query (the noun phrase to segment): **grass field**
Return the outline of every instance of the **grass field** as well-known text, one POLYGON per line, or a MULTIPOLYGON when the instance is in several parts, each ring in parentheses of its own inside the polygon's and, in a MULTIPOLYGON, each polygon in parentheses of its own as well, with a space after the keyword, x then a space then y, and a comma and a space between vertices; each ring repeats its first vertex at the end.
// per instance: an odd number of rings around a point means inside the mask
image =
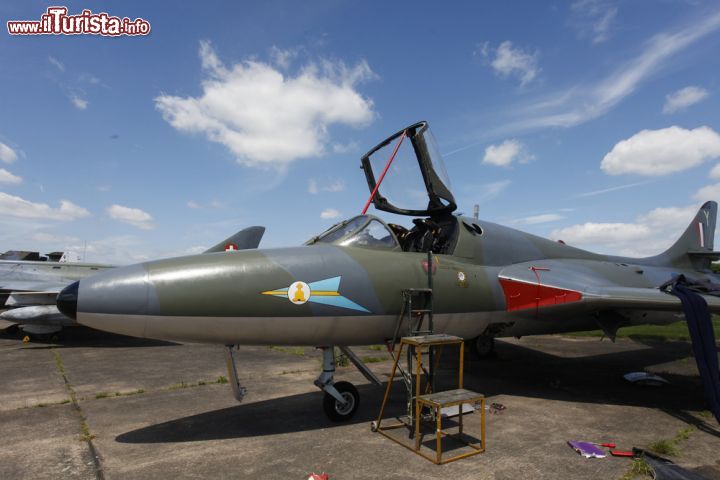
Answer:
MULTIPOLYGON (((640 341, 654 341, 671 340, 690 341, 690 337, 687 326, 686 321, 681 321, 666 325, 647 325, 624 327, 619 329, 617 333, 617 338, 629 338, 640 341)), ((573 333, 569 336, 595 336, 600 337, 605 334, 600 330, 573 333)), ((720 331, 720 317, 713 315, 713 323, 717 340, 720 331)))

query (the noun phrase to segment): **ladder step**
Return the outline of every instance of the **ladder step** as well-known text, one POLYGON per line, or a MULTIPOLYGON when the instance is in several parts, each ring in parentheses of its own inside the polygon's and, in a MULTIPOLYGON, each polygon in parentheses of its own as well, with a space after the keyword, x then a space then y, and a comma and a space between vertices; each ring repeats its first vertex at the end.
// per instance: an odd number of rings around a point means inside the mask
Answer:
POLYGON ((441 408, 441 415, 448 418, 452 417, 459 416, 460 412, 460 408, 462 407, 462 412, 464 415, 474 413, 475 409, 472 405, 468 404, 461 404, 461 406, 459 405, 441 408))

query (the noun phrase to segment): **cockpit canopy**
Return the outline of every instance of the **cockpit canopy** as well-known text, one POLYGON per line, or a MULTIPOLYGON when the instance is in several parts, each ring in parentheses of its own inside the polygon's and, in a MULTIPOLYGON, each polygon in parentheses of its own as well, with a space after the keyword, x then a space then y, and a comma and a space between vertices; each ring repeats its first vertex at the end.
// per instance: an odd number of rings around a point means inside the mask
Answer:
POLYGON ((376 146, 361 158, 362 167, 365 173, 370 192, 377 191, 373 199, 374 206, 379 210, 402 215, 421 216, 436 216, 453 212, 457 207, 450 189, 450 185, 442 157, 427 123, 423 121, 412 125, 391 136, 376 146), (426 197, 428 203, 423 207, 426 197))
POLYGON ((458 237, 458 220, 451 214, 457 207, 449 186, 449 182, 442 158, 427 122, 418 122, 389 137, 369 151, 361 160, 371 194, 372 201, 377 209, 396 214, 427 218, 414 218, 412 228, 408 229, 400 225, 388 224, 373 216, 363 214, 337 224, 305 244, 310 245, 318 243, 330 243, 341 246, 394 250, 409 252, 432 252, 440 254, 452 254, 458 237))
POLYGON ((385 223, 373 216, 369 215, 360 215, 350 219, 340 222, 316 237, 310 240, 307 244, 321 243, 329 243, 344 246, 371 248, 392 250, 399 249, 399 244, 395 236, 385 223))

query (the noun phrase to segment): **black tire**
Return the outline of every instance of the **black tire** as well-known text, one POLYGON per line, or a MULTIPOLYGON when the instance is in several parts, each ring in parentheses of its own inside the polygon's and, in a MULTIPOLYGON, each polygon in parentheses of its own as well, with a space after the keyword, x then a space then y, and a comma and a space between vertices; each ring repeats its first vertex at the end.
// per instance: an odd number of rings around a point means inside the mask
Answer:
POLYGON ((476 355, 478 359, 485 359, 493 357, 495 354, 495 340, 493 336, 487 335, 479 335, 473 342, 473 348, 476 355))
POLYGON ((360 400, 359 394, 355 386, 348 382, 342 381, 333 384, 337 391, 349 402, 345 407, 332 396, 326 392, 324 395, 323 404, 324 411, 330 420, 336 422, 341 422, 350 420, 355 414, 359 406, 360 400))

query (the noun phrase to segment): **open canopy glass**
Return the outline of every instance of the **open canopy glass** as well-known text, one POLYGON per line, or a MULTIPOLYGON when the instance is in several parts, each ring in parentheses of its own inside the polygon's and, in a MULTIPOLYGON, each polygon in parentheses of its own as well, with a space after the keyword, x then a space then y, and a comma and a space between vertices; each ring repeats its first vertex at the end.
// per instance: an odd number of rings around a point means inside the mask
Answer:
POLYGON ((443 213, 450 213, 456 209, 455 200, 450 190, 450 186, 443 160, 427 122, 419 122, 408 127, 390 137, 369 151, 361 160, 371 194, 375 192, 371 201, 378 210, 404 215, 419 216, 433 216, 443 213))

